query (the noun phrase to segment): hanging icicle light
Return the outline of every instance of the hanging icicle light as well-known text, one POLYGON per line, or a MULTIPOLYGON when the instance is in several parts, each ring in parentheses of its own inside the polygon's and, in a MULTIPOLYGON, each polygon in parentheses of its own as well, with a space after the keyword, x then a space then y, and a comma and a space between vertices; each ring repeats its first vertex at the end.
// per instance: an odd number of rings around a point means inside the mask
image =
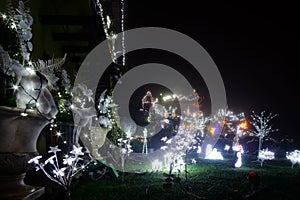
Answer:
POLYGON ((108 46, 109 44, 109 49, 111 56, 113 62, 117 64, 117 53, 121 52, 122 54, 122 65, 125 66, 126 62, 125 53, 126 55, 125 42, 125 16, 125 1, 123 0, 121 0, 121 21, 120 19, 121 25, 121 36, 122 34, 121 42, 121 46, 122 50, 121 51, 117 51, 115 47, 115 42, 117 39, 117 34, 113 32, 115 31, 110 31, 111 27, 111 20, 109 16, 105 16, 103 6, 100 0, 96 0, 95 2, 96 6, 99 10, 98 11, 98 15, 99 13, 102 23, 102 24, 106 39, 109 41, 108 46))
POLYGON ((125 31, 124 33, 125 29, 124 19, 125 17, 125 1, 123 0, 121 0, 121 24, 122 40, 122 64, 124 67, 126 63, 126 59, 125 55, 126 53, 125 44, 125 31))

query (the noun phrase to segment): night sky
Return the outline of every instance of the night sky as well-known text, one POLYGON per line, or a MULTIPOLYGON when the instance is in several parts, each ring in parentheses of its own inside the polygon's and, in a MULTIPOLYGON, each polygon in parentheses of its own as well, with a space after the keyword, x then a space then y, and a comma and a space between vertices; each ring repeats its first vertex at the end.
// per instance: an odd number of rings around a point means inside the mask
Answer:
MULTIPOLYGON (((296 71, 298 66, 299 41, 297 29, 299 22, 299 13, 296 12, 297 6, 272 2, 272 4, 250 3, 241 3, 237 4, 216 2, 204 3, 200 1, 189 1, 153 0, 141 1, 127 1, 126 29, 151 26, 168 28, 179 31, 191 37, 204 47, 216 64, 222 76, 226 88, 228 108, 236 112, 245 112, 248 116, 253 111, 258 113, 263 110, 275 113, 280 115, 274 121, 274 127, 279 129, 280 135, 288 135, 294 138, 299 138, 298 118, 300 97, 298 86, 300 82, 296 71)), ((139 64, 152 60, 157 61, 158 53, 148 54, 134 63, 139 64)), ((205 96, 209 99, 205 86, 200 80, 195 86, 200 94, 205 96)), ((184 74, 193 81, 197 81, 192 72, 184 74)), ((179 58, 174 58, 175 62, 181 62, 179 58)), ((189 71, 188 67, 183 71, 189 71)), ((172 65, 172 62, 166 63, 172 65)))

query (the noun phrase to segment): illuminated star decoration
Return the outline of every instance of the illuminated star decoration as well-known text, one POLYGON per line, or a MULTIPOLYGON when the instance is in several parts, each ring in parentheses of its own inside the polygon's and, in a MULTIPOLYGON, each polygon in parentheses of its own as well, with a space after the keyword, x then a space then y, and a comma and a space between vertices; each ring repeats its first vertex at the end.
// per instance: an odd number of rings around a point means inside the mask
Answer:
POLYGON ((73 149, 70 153, 75 155, 77 157, 80 155, 84 155, 84 153, 82 151, 82 147, 77 147, 74 145, 73 144, 73 149))
POLYGON ((62 150, 57 147, 59 146, 54 146, 56 147, 50 147, 50 151, 49 149, 48 153, 52 153, 56 154, 58 152, 62 150))

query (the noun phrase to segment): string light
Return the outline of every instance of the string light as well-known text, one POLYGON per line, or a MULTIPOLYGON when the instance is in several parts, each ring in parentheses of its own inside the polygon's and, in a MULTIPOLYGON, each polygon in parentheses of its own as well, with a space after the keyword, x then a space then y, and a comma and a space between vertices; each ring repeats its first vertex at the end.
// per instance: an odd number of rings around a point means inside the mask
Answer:
POLYGON ((17 85, 13 85, 13 89, 16 90, 18 89, 18 86, 17 85))
POLYGON ((125 1, 123 0, 121 0, 121 24, 122 40, 122 63, 124 67, 126 64, 126 60, 125 56, 126 52, 125 45, 125 26, 124 22, 125 14, 125 1))
POLYGON ((286 158, 290 160, 292 164, 292 169, 297 162, 299 165, 300 168, 300 152, 299 150, 295 150, 291 152, 286 152, 286 158))
POLYGON ((3 21, 4 20, 8 17, 4 14, 2 14, 3 21))
MULTIPOLYGON (((118 53, 115 48, 115 42, 117 38, 117 34, 116 34, 111 31, 110 33, 109 30, 111 26, 111 21, 109 17, 109 16, 104 17, 104 12, 103 7, 100 1, 101 0, 96 0, 96 3, 95 3, 99 10, 98 12, 100 16, 102 23, 102 24, 106 39, 110 41, 111 41, 110 54, 111 54, 112 60, 115 63, 117 63, 116 56, 117 58, 117 53, 118 53)), ((125 26, 124 22, 125 14, 125 4, 124 0, 121 0, 121 29, 122 35, 121 42, 122 52, 121 50, 122 56, 122 64, 124 67, 126 63, 126 59, 125 55, 126 53, 125 44, 125 26)))
POLYGON ((268 148, 264 149, 263 149, 259 151, 258 156, 258 160, 260 163, 262 167, 264 161, 267 160, 273 160, 275 157, 275 153, 273 152, 268 150, 268 148))

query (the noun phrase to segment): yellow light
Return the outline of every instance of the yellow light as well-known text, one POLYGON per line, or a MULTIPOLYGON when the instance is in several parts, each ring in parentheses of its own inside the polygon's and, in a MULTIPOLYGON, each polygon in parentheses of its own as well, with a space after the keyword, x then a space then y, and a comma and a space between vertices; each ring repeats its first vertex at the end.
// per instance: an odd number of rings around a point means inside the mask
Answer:
POLYGON ((244 121, 239 124, 240 128, 245 130, 248 129, 248 125, 247 121, 244 121))
POLYGON ((213 136, 215 133, 216 128, 214 127, 210 127, 209 131, 213 136))

